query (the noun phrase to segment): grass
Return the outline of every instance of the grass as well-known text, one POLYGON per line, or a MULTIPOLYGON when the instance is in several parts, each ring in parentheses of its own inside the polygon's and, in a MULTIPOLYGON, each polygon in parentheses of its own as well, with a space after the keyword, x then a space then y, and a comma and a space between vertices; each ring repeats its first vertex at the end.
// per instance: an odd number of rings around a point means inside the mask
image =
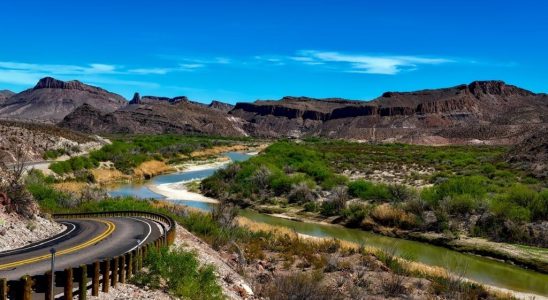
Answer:
POLYGON ((194 253, 178 249, 170 249, 166 246, 159 249, 152 248, 144 262, 145 271, 139 272, 131 281, 141 286, 146 286, 155 289, 160 289, 166 287, 172 295, 182 299, 225 299, 222 293, 221 287, 218 285, 214 271, 214 267, 210 265, 201 266, 194 253))
POLYGON ((86 156, 73 157, 66 161, 52 163, 50 169, 56 173, 61 175, 98 167, 99 163, 109 161, 113 163, 115 168, 126 174, 131 174, 134 168, 147 161, 154 160, 166 161, 172 163, 188 158, 192 152, 217 146, 229 145, 235 142, 250 141, 246 139, 218 137, 170 135, 140 135, 136 136, 119 136, 114 139, 112 143, 104 146, 100 149, 91 152, 86 156))
MULTIPOLYGON (((384 256, 380 250, 349 242, 330 239, 312 238, 304 238, 293 231, 283 227, 278 227, 255 222, 244 218, 238 218, 237 226, 228 226, 218 223, 212 215, 194 211, 184 210, 179 207, 157 201, 139 200, 132 198, 122 198, 85 201, 72 208, 65 207, 62 201, 52 204, 62 198, 52 190, 51 178, 42 176, 38 173, 30 177, 28 184, 34 184, 32 190, 41 207, 50 212, 130 210, 140 210, 163 213, 171 216, 181 225, 213 246, 233 249, 234 242, 245 253, 244 257, 250 260, 267 259, 265 252, 275 253, 289 265, 298 260, 311 265, 313 269, 320 271, 329 266, 328 256, 337 252, 346 255, 360 253, 364 255, 373 255, 387 262, 392 260, 388 267, 398 265, 400 269, 396 275, 405 274, 429 278, 437 283, 440 294, 448 290, 447 273, 439 268, 427 266, 399 258, 384 256)), ((145 262, 146 272, 138 274, 135 278, 135 283, 153 288, 168 289, 172 295, 185 299, 221 299, 222 297, 211 266, 202 266, 197 262, 195 254, 177 249, 169 250, 165 248, 158 251, 152 252, 145 262)), ((309 293, 311 286, 316 292, 323 289, 317 279, 290 276, 278 279, 277 283, 296 293, 309 293)), ((277 294, 275 290, 267 287, 263 292, 277 299, 288 293, 277 294)), ((345 268, 349 267, 338 263, 337 268, 345 268)))

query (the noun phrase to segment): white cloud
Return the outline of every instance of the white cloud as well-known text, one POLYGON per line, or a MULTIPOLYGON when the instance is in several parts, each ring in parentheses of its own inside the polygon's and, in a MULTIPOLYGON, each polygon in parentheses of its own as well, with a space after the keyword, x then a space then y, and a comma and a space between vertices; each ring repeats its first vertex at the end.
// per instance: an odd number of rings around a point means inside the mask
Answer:
POLYGON ((101 64, 91 64, 86 66, 68 65, 46 64, 36 64, 17 62, 4 61, 0 61, 0 69, 11 70, 16 70, 28 72, 38 72, 65 75, 99 74, 114 73, 116 72, 117 67, 113 65, 101 64))
POLYGON ((167 68, 138 68, 136 69, 130 69, 129 68, 128 73, 133 74, 144 75, 148 75, 152 74, 157 75, 163 75, 168 73, 173 69, 167 68))
POLYGON ((181 63, 183 64, 179 64, 180 68, 180 70, 193 70, 205 67, 206 66, 202 63, 181 63))
POLYGON ((345 54, 338 52, 329 52, 310 50, 304 50, 297 53, 300 55, 289 58, 295 61, 310 65, 314 65, 323 64, 335 66, 345 72, 375 74, 394 75, 406 70, 415 70, 421 65, 436 65, 454 62, 454 60, 443 58, 433 58, 416 56, 384 55, 365 55, 345 54))
POLYGON ((32 85, 36 83, 40 79, 46 75, 35 74, 37 73, 31 73, 19 70, 10 70, 0 69, 0 82, 5 83, 19 85, 32 85))

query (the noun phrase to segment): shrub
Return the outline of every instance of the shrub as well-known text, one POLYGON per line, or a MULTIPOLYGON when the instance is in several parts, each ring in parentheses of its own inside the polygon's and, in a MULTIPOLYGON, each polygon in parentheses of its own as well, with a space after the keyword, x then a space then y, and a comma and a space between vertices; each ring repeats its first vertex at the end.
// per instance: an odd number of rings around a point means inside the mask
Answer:
POLYGON ((486 185, 486 178, 482 176, 465 176, 463 177, 453 177, 442 183, 433 187, 424 189, 421 194, 421 197, 432 205, 437 206, 439 201, 440 201, 446 197, 466 194, 476 199, 482 199, 487 192, 486 185))
POLYGON ((387 189, 390 196, 390 199, 395 202, 402 202, 407 201, 414 197, 416 195, 415 191, 408 187, 404 185, 398 184, 390 184, 392 185, 388 185, 387 189))
POLYGON ((394 207, 389 204, 383 204, 376 207, 371 211, 370 215, 374 220, 383 225, 399 227, 404 229, 411 228, 417 224, 415 217, 407 213, 403 210, 399 208, 394 207))
POLYGON ((498 197, 491 200, 490 207, 491 211, 496 215, 515 222, 529 222, 531 218, 530 212, 528 209, 510 201, 504 197, 498 197))
POLYGON ((152 248, 147 257, 144 263, 147 271, 139 273, 132 279, 137 284, 151 287, 156 289, 161 288, 164 281, 171 293, 180 298, 189 299, 224 299, 221 288, 217 283, 213 265, 201 266, 194 253, 188 252, 181 249, 175 249, 171 250, 167 247, 163 247, 159 250, 152 248))
POLYGON ((301 182, 302 183, 294 184, 292 186, 291 191, 288 196, 288 200, 291 204, 291 202, 296 203, 304 203, 312 201, 316 200, 315 199, 315 195, 313 191, 307 183, 301 182))
POLYGON ((463 215, 467 213, 472 213, 479 205, 479 201, 474 198, 468 194, 463 194, 461 195, 447 196, 439 203, 440 207, 445 208, 449 214, 463 215))
POLYGON ((331 216, 335 215, 339 213, 339 211, 335 203, 334 203, 330 201, 325 201, 321 203, 320 213, 325 216, 331 216))
POLYGON ((320 207, 319 206, 317 202, 313 201, 305 203, 303 207, 305 211, 311 212, 315 212, 319 210, 320 207))
POLYGON ((343 299, 343 297, 337 290, 321 284, 323 276, 320 272, 315 272, 311 274, 301 273, 280 276, 276 276, 273 282, 262 288, 258 295, 266 299, 277 300, 305 299, 326 300, 332 300, 343 299))
POLYGON ((385 200, 390 199, 390 193, 387 186, 383 184, 374 184, 368 181, 362 180, 357 180, 349 183, 348 186, 350 195, 366 200, 385 200))
POLYGON ((348 200, 348 188, 345 186, 335 186, 331 191, 331 193, 329 197, 329 201, 333 203, 338 211, 340 211, 346 207, 346 203, 348 200))
POLYGON ((351 203, 347 208, 343 209, 341 213, 346 219, 349 226, 359 226, 364 219, 368 216, 371 211, 371 206, 366 204, 360 203, 351 203))

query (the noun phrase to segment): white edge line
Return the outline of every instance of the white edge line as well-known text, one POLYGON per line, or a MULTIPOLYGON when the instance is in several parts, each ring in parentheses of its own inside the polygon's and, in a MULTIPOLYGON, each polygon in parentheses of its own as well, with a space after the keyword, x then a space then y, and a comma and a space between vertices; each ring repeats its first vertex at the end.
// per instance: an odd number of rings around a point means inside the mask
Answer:
POLYGON ((130 252, 134 250, 140 246, 148 239, 151 234, 152 230, 151 225, 149 223, 137 218, 132 217, 128 217, 128 218, 136 220, 143 223, 147 225, 149 229, 149 231, 145 238, 138 244, 136 246, 126 252, 130 252))
POLYGON ((22 247, 15 249, 9 250, 4 252, 0 252, 0 255, 8 254, 14 252, 23 250, 32 249, 47 243, 52 242, 59 239, 64 237, 68 235, 73 232, 76 228, 76 224, 75 226, 74 224, 69 222, 64 221, 58 223, 69 224, 73 226, 71 230, 62 235, 50 240, 43 241, 42 243, 37 244, 24 248, 26 247, 22 247))

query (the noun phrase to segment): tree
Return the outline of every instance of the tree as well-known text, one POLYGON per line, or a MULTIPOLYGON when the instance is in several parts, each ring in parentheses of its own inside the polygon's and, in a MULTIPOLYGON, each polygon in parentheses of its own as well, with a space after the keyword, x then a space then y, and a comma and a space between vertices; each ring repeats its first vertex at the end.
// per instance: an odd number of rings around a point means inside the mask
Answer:
POLYGON ((4 162, 4 157, 0 157, 0 173, 2 173, 2 177, 0 181, 0 193, 7 212, 15 211, 17 213, 27 218, 31 218, 38 212, 38 208, 32 196, 26 188, 23 181, 23 177, 27 168, 28 157, 25 152, 22 145, 17 145, 13 153, 15 160, 15 162, 9 165, 4 162))

